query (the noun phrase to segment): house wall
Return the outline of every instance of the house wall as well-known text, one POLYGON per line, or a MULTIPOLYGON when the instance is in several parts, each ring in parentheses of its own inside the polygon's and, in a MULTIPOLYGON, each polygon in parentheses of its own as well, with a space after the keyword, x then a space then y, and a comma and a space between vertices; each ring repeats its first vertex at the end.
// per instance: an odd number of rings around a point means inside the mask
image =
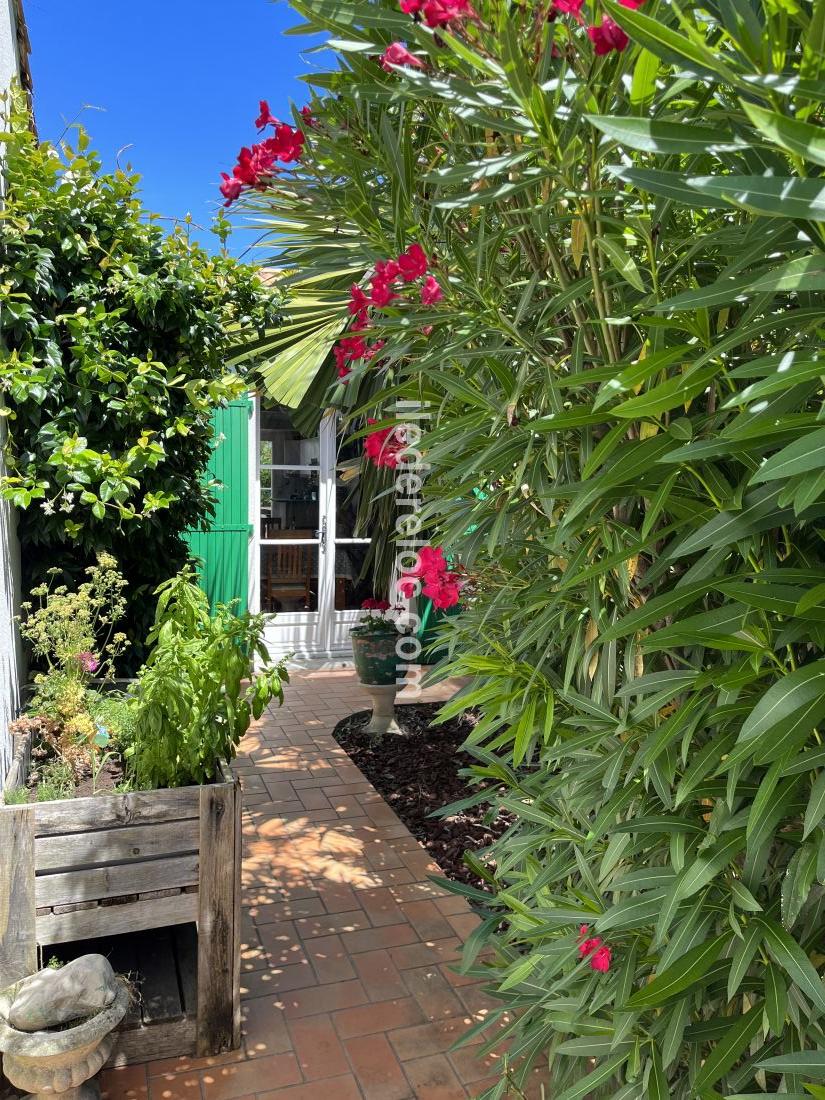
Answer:
MULTIPOLYGON (((11 736, 8 730, 9 723, 16 715, 19 704, 19 674, 23 666, 19 635, 14 617, 19 610, 20 590, 20 555, 16 532, 16 517, 8 503, 0 500, 0 788, 11 760, 11 736)), ((16 0, 0 0, 0 88, 4 91, 9 87, 13 77, 19 74, 17 7, 16 0)), ((2 461, 2 448, 5 442, 6 425, 5 418, 0 417, 0 477, 4 471, 2 461)), ((3 121, 0 116, 0 128, 4 129, 3 121)))

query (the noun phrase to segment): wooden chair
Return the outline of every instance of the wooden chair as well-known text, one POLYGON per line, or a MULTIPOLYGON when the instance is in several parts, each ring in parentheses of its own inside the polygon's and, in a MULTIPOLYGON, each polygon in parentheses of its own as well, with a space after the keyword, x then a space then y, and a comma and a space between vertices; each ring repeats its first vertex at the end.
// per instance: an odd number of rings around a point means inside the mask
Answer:
POLYGON ((309 610, 311 606, 312 591, 311 584, 311 547, 303 546, 285 545, 267 549, 262 598, 262 603, 269 612, 282 610, 283 600, 302 600, 302 610, 309 610))

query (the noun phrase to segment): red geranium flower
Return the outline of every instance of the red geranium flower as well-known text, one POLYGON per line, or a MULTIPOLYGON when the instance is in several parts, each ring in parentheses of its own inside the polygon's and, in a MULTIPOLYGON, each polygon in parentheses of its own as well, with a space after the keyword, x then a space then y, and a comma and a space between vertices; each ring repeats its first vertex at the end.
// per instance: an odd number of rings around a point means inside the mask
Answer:
POLYGON ((397 264, 404 282, 411 282, 427 273, 429 265, 424 251, 420 244, 414 243, 403 253, 398 258, 397 264))
POLYGON ((437 280, 431 274, 425 281, 421 289, 421 300, 424 305, 433 305, 443 299, 443 291, 437 280))
POLYGON ((385 71, 389 72, 393 72, 393 66, 402 66, 423 67, 423 62, 413 54, 400 42, 394 42, 388 47, 380 58, 380 62, 385 71))
POLYGON ((268 101, 264 100, 259 100, 259 106, 260 112, 254 123, 255 127, 260 131, 264 130, 268 125, 277 126, 280 124, 278 119, 271 114, 268 101))
POLYGON ((609 17, 605 16, 599 26, 589 26, 587 33, 594 45, 596 56, 602 56, 608 54, 613 50, 620 52, 626 48, 629 42, 629 38, 621 28, 609 17))
POLYGON ((364 610, 374 610, 383 612, 390 609, 391 605, 388 601, 371 598, 363 601, 360 607, 364 610))

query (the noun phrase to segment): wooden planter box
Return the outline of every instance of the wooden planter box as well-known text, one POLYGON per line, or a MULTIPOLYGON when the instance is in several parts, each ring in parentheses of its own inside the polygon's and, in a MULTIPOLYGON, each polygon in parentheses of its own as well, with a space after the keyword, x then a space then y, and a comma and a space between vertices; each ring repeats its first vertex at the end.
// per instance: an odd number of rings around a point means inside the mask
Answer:
MULTIPOLYGON (((237 782, 224 772, 221 781, 208 785, 14 805, 0 805, 0 984, 7 985, 37 969, 41 947, 43 964, 49 959, 49 946, 195 922, 197 926, 197 982, 181 974, 181 989, 190 988, 181 1020, 149 1026, 139 1013, 128 1018, 109 1064, 114 1065, 180 1055, 213 1055, 237 1048, 240 1042, 240 927, 241 793, 237 782)), ((31 737, 19 738, 4 791, 24 784, 29 771, 31 737)))

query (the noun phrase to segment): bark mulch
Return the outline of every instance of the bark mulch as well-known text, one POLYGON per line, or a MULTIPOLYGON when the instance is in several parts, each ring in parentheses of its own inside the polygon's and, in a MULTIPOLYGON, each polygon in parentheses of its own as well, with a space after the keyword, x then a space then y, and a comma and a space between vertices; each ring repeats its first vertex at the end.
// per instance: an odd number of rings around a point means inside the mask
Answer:
POLYGON ((464 851, 476 851, 487 846, 504 832, 513 819, 501 812, 492 823, 484 820, 490 808, 485 804, 471 807, 444 818, 430 816, 433 811, 465 798, 474 790, 458 772, 475 762, 460 748, 475 724, 473 713, 466 713, 443 724, 431 724, 441 704, 402 704, 395 707, 395 719, 403 733, 375 737, 365 732, 371 712, 362 710, 344 719, 333 730, 334 737, 411 832, 425 847, 449 878, 478 887, 485 885, 463 862, 464 851))

